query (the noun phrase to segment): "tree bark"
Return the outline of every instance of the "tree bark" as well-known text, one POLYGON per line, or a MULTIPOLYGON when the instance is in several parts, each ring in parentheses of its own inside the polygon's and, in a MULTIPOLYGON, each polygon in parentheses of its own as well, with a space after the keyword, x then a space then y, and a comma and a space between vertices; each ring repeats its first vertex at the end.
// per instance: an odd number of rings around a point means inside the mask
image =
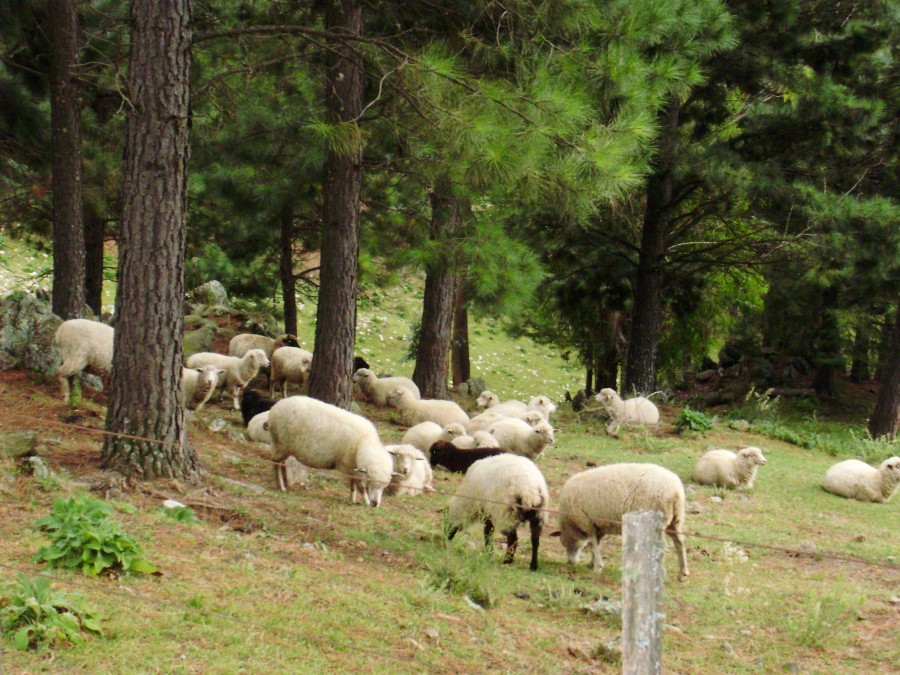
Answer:
POLYGON ((882 377, 876 402, 873 412, 869 420, 868 431, 873 438, 885 437, 889 439, 896 438, 900 424, 900 297, 898 301, 895 320, 890 340, 890 347, 883 368, 882 377))
POLYGON ((85 209, 84 226, 85 270, 85 301, 95 315, 99 317, 102 313, 103 269, 103 262, 105 231, 105 220, 91 208, 85 209))
POLYGON ((646 204, 639 257, 624 384, 624 392, 648 394, 655 390, 656 363, 663 311, 662 291, 666 249, 666 238, 672 219, 674 180, 672 172, 676 159, 676 138, 679 116, 679 104, 673 100, 662 113, 661 126, 661 143, 653 174, 648 178, 646 204))
POLYGON ((296 296, 296 277, 293 270, 293 214, 289 207, 282 211, 280 221, 280 229, 279 266, 282 291, 282 297, 284 316, 284 330, 286 334, 297 335, 298 315, 296 296))
MULTIPOLYGON (((352 371, 357 309, 359 233, 359 217, 361 182, 362 141, 358 133, 351 150, 345 152, 331 147, 327 152, 324 165, 320 284, 318 300, 314 358, 310 374, 309 395, 342 408, 348 408, 352 400, 352 371)), ((343 45, 327 53, 326 100, 328 122, 332 124, 344 123, 356 127, 362 114, 363 64, 360 55, 343 45)), ((362 35, 362 0, 329 0, 325 13, 326 30, 353 35, 362 35)))
POLYGON ((131 6, 132 32, 124 162, 123 215, 120 231, 114 354, 106 429, 115 433, 107 438, 101 454, 104 467, 137 478, 167 477, 186 478, 198 475, 197 455, 187 443, 183 398, 181 390, 185 233, 187 182, 191 1, 158 3, 154 0, 133 0, 131 6))
POLYGON ((47 0, 50 49, 50 70, 53 213, 53 263, 52 308, 54 313, 65 320, 82 316, 85 303, 85 253, 82 206, 80 106, 77 66, 78 42, 78 18, 74 0, 47 0))
MULTIPOLYGON (((467 303, 465 283, 460 282, 455 301, 451 346, 451 365, 453 386, 458 387, 469 380, 471 376, 467 303)), ((461 271, 460 277, 464 276, 461 271)))

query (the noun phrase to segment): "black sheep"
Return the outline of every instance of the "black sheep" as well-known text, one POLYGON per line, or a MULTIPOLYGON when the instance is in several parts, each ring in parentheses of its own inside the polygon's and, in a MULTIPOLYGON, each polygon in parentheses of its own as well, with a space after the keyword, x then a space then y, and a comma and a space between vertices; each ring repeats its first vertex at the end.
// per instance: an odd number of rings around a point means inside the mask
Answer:
POLYGON ((505 448, 487 448, 461 449, 446 441, 437 441, 431 447, 429 452, 432 468, 440 465, 452 472, 465 473, 474 462, 492 456, 509 453, 505 448))
POLYGON ((245 390, 240 403, 240 409, 245 427, 248 426, 250 420, 256 415, 269 410, 275 403, 276 399, 263 396, 254 390, 245 390))

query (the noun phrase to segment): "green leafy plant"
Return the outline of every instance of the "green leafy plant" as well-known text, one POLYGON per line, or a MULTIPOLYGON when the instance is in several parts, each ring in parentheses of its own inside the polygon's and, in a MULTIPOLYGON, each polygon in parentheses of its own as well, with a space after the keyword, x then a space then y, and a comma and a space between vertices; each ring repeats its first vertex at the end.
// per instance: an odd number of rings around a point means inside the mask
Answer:
POLYGON ((0 600, 0 626, 4 635, 10 638, 19 650, 36 649, 43 645, 56 646, 67 644, 79 644, 85 641, 83 633, 102 635, 100 624, 79 595, 51 590, 49 578, 40 577, 30 580, 21 574, 15 583, 8 584, 0 600))
POLYGON ((703 433, 713 428, 713 419, 701 412, 692 410, 686 405, 679 415, 675 423, 676 431, 681 434, 689 431, 694 432, 703 433))
POLYGON ((167 507, 161 507, 161 512, 168 518, 180 523, 189 524, 194 524, 200 522, 195 513, 190 507, 183 506, 167 507))
POLYGON ((88 575, 98 575, 107 571, 114 571, 156 574, 158 569, 147 561, 139 543, 123 531, 118 523, 110 518, 112 507, 105 502, 86 498, 55 499, 51 514, 35 522, 35 527, 48 534, 52 543, 40 549, 34 558, 35 562, 45 562, 54 567, 77 569, 88 575))

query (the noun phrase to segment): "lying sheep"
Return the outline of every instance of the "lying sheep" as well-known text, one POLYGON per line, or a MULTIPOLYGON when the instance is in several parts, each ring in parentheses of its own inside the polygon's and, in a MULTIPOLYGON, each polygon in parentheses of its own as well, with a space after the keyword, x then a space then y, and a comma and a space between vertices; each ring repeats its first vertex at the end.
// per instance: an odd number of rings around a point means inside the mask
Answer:
POLYGON ((450 441, 456 447, 462 449, 487 448, 500 446, 498 442, 489 432, 483 430, 477 431, 472 435, 464 435, 456 437, 450 441))
MULTIPOLYGON (((294 334, 283 334, 273 339, 262 335, 246 333, 237 335, 229 341, 228 356, 243 357, 250 349, 262 349, 270 361, 275 351, 280 348, 286 346, 300 347, 298 339, 294 334)), ((270 384, 270 373, 268 365, 260 368, 260 372, 265 376, 268 384, 270 384)))
POLYGON ((248 422, 247 427, 247 437, 252 441, 262 443, 271 444, 272 440, 271 435, 268 430, 267 424, 269 416, 269 411, 267 410, 254 415, 248 422))
POLYGON ((497 441, 499 447, 507 448, 513 453, 534 458, 540 456, 545 448, 554 442, 554 429, 545 421, 540 422, 533 428, 523 420, 515 418, 506 418, 498 421, 489 427, 488 431, 497 441))
POLYGON ((312 352, 298 347, 286 346, 275 350, 271 356, 269 397, 274 397, 275 388, 283 384, 283 397, 286 398, 288 394, 288 384, 292 383, 302 387, 308 381, 313 356, 312 352))
POLYGON ((386 399, 387 404, 398 409, 402 422, 409 425, 415 425, 425 421, 431 421, 443 427, 449 424, 458 423, 465 426, 469 419, 467 414, 453 401, 434 399, 421 400, 416 397, 412 391, 403 387, 397 387, 389 393, 386 399))
POLYGON ((618 424, 658 424, 660 419, 658 408, 648 398, 640 396, 627 400, 623 400, 616 391, 610 388, 604 388, 595 396, 595 400, 599 401, 612 420, 618 424))
POLYGON ((506 415, 488 410, 470 419, 466 426, 467 432, 472 435, 479 431, 486 430, 495 423, 503 419, 514 418, 523 420, 531 426, 534 427, 539 423, 547 420, 543 413, 537 410, 527 410, 523 412, 506 415))
POLYGON ((499 402, 499 396, 488 390, 484 390, 475 402, 488 411, 506 416, 516 416, 530 410, 539 410, 548 421, 551 415, 556 410, 556 406, 546 395, 532 397, 528 403, 513 399, 503 402, 499 402))
POLYGON ((499 447, 493 447, 466 449, 458 448, 452 443, 444 441, 436 441, 429 449, 430 463, 432 467, 442 466, 450 472, 459 473, 465 473, 472 464, 484 458, 502 454, 510 454, 507 449, 499 447))
POLYGON ((304 396, 295 396, 278 401, 271 409, 266 427, 271 435, 277 482, 280 489, 285 491, 287 478, 283 464, 287 457, 292 456, 306 466, 323 469, 336 469, 350 480, 351 502, 358 503, 363 492, 372 508, 380 505, 383 492, 392 479, 394 472, 394 458, 384 449, 374 425, 363 417, 326 403, 304 396))
POLYGON ((242 418, 246 428, 248 426, 251 419, 260 413, 268 411, 275 404, 276 399, 264 396, 255 390, 246 389, 241 398, 240 407, 242 418))
POLYGON ((485 548, 490 548, 494 527, 506 535, 507 545, 504 564, 512 563, 517 547, 517 528, 520 523, 528 522, 530 526, 532 550, 530 569, 534 572, 538 567, 538 554, 540 537, 550 503, 549 492, 545 479, 536 465, 530 459, 510 454, 503 454, 482 459, 472 464, 461 483, 457 494, 452 497, 449 503, 449 524, 448 539, 452 539, 461 528, 474 521, 484 521, 485 548))
POLYGON ((380 378, 372 371, 367 368, 359 368, 352 377, 352 382, 358 386, 365 399, 381 406, 387 405, 387 397, 394 389, 401 387, 410 391, 415 399, 421 398, 417 385, 409 378, 397 376, 384 377, 380 378))
POLYGON ((823 489, 838 496, 869 502, 886 503, 892 498, 900 484, 900 457, 894 456, 883 461, 877 470, 865 462, 854 459, 842 461, 830 467, 825 474, 822 485, 823 489))
POLYGON ((453 423, 442 427, 435 423, 430 421, 426 421, 409 428, 401 440, 401 444, 409 444, 423 451, 427 451, 435 441, 441 440, 450 442, 465 434, 465 429, 461 424, 453 423))
POLYGON ((411 445, 402 444, 398 445, 388 445, 384 448, 390 453, 395 453, 402 456, 412 456, 414 461, 411 468, 406 475, 400 475, 400 471, 395 471, 395 476, 384 492, 389 495, 420 495, 426 492, 434 492, 433 483, 433 473, 427 457, 421 450, 411 445))
POLYGON ((609 465, 587 470, 570 477, 562 487, 559 498, 559 521, 561 541, 566 550, 569 562, 575 565, 585 545, 590 542, 592 546, 592 565, 595 572, 601 571, 604 563, 599 548, 600 539, 607 534, 620 533, 622 517, 630 511, 658 510, 663 512, 665 527, 675 546, 679 564, 678 580, 684 580, 689 575, 683 530, 685 525, 685 494, 682 482, 676 474, 656 464, 624 463, 609 465))
POLYGON ((186 409, 195 411, 199 411, 211 396, 217 385, 219 376, 223 371, 213 366, 206 366, 196 369, 183 367, 181 385, 186 409))
POLYGON ((745 447, 737 453, 727 450, 716 449, 708 451, 698 459, 693 470, 692 479, 698 483, 730 488, 742 488, 752 489, 759 466, 768 463, 758 447, 745 447))
POLYGON ((239 358, 211 352, 200 352, 189 357, 186 365, 191 368, 200 368, 204 366, 215 366, 224 372, 220 374, 219 381, 231 390, 234 409, 240 410, 239 397, 241 392, 256 375, 261 367, 270 365, 266 352, 260 349, 250 349, 244 356, 239 358))
POLYGON ((527 409, 527 404, 519 400, 511 399, 501 403, 498 395, 486 389, 480 394, 476 400, 477 405, 488 410, 504 405, 510 410, 514 411, 523 411, 527 409))
POLYGON ((100 322, 83 319, 71 319, 61 323, 54 336, 54 344, 60 354, 62 361, 57 374, 63 399, 71 403, 71 386, 73 378, 83 370, 99 376, 107 375, 112 368, 114 328, 100 322))

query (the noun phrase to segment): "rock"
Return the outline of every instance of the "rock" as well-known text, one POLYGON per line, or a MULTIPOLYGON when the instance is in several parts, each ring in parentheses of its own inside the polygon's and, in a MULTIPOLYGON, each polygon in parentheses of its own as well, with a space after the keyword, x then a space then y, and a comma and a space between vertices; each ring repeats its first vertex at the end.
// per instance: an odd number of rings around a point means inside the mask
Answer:
POLYGON ((465 382, 460 384, 457 388, 457 392, 462 395, 469 395, 469 386, 467 382, 465 382))
POLYGON ((308 480, 308 468, 293 456, 290 456, 284 460, 285 471, 284 469, 284 477, 287 489, 296 484, 305 486, 308 480))
POLYGON ((803 667, 799 663, 790 662, 784 664, 782 669, 786 672, 795 673, 800 673, 805 672, 803 667))
POLYGON ((710 503, 711 502, 716 503, 722 503, 723 501, 722 497, 715 495, 714 495, 709 498, 710 503))
POLYGON ((699 504, 695 502, 686 502, 685 509, 686 513, 697 514, 701 513, 704 511, 703 507, 699 504))
POLYGON ((747 432, 750 428, 750 424, 747 420, 739 419, 731 420, 728 425, 731 429, 742 432, 747 432))
POLYGON ((699 382, 707 382, 713 378, 717 375, 717 371, 714 369, 710 369, 699 372, 694 378, 699 382))
POLYGON ((200 352, 211 351, 213 341, 218 331, 218 327, 214 322, 204 319, 199 327, 193 330, 185 331, 183 335, 183 350, 185 359, 190 356, 200 352))
POLYGON ((470 395, 476 397, 478 396, 487 389, 484 378, 478 377, 474 378, 470 378, 466 383, 470 395))
POLYGON ((798 547, 798 553, 809 556, 814 556, 817 551, 817 545, 813 542, 807 540, 801 542, 798 547))
POLYGON ((209 431, 214 432, 219 432, 224 430, 228 426, 226 421, 222 418, 217 418, 212 421, 208 427, 209 431))
POLYGON ((187 301, 192 305, 219 306, 228 306, 228 298, 227 293, 223 285, 218 280, 212 280, 190 291, 186 295, 187 301))
POLYGON ((583 661, 590 662, 594 660, 594 656, 591 649, 587 645, 573 642, 569 642, 565 647, 570 655, 583 661))
POLYGON ((0 454, 10 458, 16 459, 36 454, 38 440, 38 436, 36 432, 30 431, 23 431, 0 435, 0 454))
POLYGON ((592 614, 612 618, 621 621, 622 611, 622 605, 621 601, 612 601, 604 599, 599 599, 591 603, 581 606, 584 611, 592 614))
POLYGON ((743 356, 740 362, 740 369, 741 375, 746 375, 754 384, 767 384, 771 382, 773 378, 775 370, 774 366, 769 359, 762 357, 757 357, 743 356))
POLYGON ((615 665, 621 664, 622 656, 621 642, 619 637, 617 636, 609 640, 600 644, 595 648, 594 653, 595 657, 603 662, 615 665))
POLYGON ((440 634, 438 630, 432 627, 424 630, 424 633, 427 638, 433 642, 437 642, 440 638, 440 634))
POLYGON ((40 480, 44 480, 50 478, 52 474, 49 466, 43 458, 35 456, 30 456, 25 459, 26 466, 29 466, 31 472, 35 479, 40 480))
POLYGON ((31 370, 47 375, 55 375, 61 361, 58 353, 53 345, 53 337, 62 320, 52 313, 50 304, 29 293, 15 292, 0 302, 0 369, 23 368, 31 370))

